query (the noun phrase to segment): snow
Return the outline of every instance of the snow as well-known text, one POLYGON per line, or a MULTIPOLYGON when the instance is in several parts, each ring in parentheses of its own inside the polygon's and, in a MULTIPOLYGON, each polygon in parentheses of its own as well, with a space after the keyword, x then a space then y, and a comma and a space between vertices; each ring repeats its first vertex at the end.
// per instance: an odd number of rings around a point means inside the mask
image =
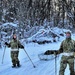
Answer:
POLYGON ((7 35, 6 34, 8 33, 1 31, 0 33, 3 34, 7 35))
MULTIPOLYGON (((14 75, 55 75, 55 63, 55 59, 49 61, 45 61, 39 60, 38 55, 39 54, 45 52, 47 50, 53 50, 57 49, 58 50, 60 46, 60 43, 62 42, 58 42, 56 43, 52 43, 43 45, 33 44, 35 43, 25 44, 25 49, 32 60, 34 64, 36 67, 35 69, 32 64, 33 63, 31 63, 23 49, 20 49, 19 57, 21 65, 23 65, 19 68, 11 68, 11 63, 10 52, 10 48, 6 47, 6 49, 4 58, 4 62, 2 65, 0 62, 0 71, 0 75, 11 75, 9 74, 14 75)), ((57 75, 59 73, 59 69, 60 65, 59 66, 60 61, 60 57, 62 56, 58 56, 56 60, 57 60, 57 66, 56 67, 57 67, 56 71, 57 69, 57 75)), ((2 62, 2 58, 4 47, 2 51, 2 49, 0 49, 0 61, 1 63, 2 62)), ((65 75, 69 75, 69 71, 68 67, 69 69, 68 65, 67 68, 65 72, 65 75)))
POLYGON ((63 34, 63 37, 65 34, 64 32, 68 31, 66 29, 63 29, 64 30, 60 29, 57 27, 46 29, 43 28, 43 29, 41 29, 33 35, 31 37, 27 38, 27 40, 26 40, 27 42, 32 42, 33 40, 36 40, 36 41, 42 42, 46 40, 46 41, 50 41, 53 42, 53 40, 54 38, 53 38, 53 34, 58 36, 55 38, 57 42, 59 38, 61 39, 61 35, 60 34, 63 34), (64 32, 63 31, 64 31, 64 32))
MULTIPOLYGON (((17 73, 18 75, 39 75, 39 74, 45 75, 48 72, 44 71, 44 69, 46 67, 46 69, 49 69, 47 68, 48 66, 47 65, 49 64, 49 61, 47 62, 46 61, 40 61, 37 56, 40 52, 43 52, 43 49, 40 50, 40 48, 39 47, 43 47, 37 44, 28 44, 28 45, 25 45, 26 50, 34 63, 36 67, 36 68, 33 68, 33 67, 30 61, 29 60, 23 50, 20 50, 20 55, 19 55, 20 61, 21 61, 22 67, 18 69, 13 69, 11 68, 10 49, 6 48, 6 52, 5 53, 4 63, 3 64, 0 64, 0 75, 8 75, 11 74, 11 75, 16 75, 17 73), (43 72, 44 71, 44 73, 43 72), (47 67, 46 66, 47 66, 47 67), (43 70, 43 71, 42 71, 43 70), (20 72, 19 72, 20 71, 20 72)), ((4 52, 2 51, 0 52, 1 53, 1 56, 2 56, 2 53, 1 52, 4 52)), ((46 48, 44 50, 47 49, 46 48)), ((2 58, 2 57, 1 57, 2 58)), ((1 61, 0 61, 1 62, 1 61)), ((48 71, 49 71, 49 70, 48 71)))
MULTIPOLYGON (((6 47, 4 58, 3 63, 2 65, 2 59, 4 51, 4 49, 5 47, 0 48, 0 75, 11 75, 9 74, 14 75, 59 75, 60 64, 61 56, 62 55, 58 55, 56 59, 56 64, 55 62, 55 59, 52 59, 48 61, 44 61, 39 59, 38 56, 38 54, 44 53, 45 51, 50 50, 58 50, 63 39, 64 39, 63 37, 60 41, 51 43, 45 44, 40 45, 36 43, 30 43, 26 44, 22 39, 21 42, 24 46, 26 51, 34 64, 36 67, 34 68, 31 62, 27 56, 23 49, 20 49, 19 55, 19 59, 22 66, 19 68, 14 68, 10 67, 12 66, 10 54, 10 48, 6 47), (55 68, 55 67, 56 67, 56 71, 55 68), (57 65, 55 66, 55 65, 55 64, 57 65)), ((64 75, 70 75, 69 67, 67 64, 67 67, 64 73, 64 75)), ((72 38, 75 39, 75 34, 74 35, 73 33, 72 38)))
POLYGON ((1 26, 7 26, 8 25, 12 26, 17 27, 17 26, 18 25, 11 22, 7 22, 9 23, 5 23, 1 26))

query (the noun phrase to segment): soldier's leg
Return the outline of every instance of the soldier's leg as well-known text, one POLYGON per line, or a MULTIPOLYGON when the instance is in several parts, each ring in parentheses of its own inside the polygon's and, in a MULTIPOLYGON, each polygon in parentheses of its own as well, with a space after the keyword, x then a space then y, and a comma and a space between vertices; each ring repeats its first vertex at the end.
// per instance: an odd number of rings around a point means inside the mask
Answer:
POLYGON ((14 57, 14 53, 15 52, 11 51, 11 58, 13 67, 16 67, 16 62, 14 57))
POLYGON ((70 71, 70 75, 75 75, 74 72, 74 58, 72 58, 68 60, 69 67, 70 71))
POLYGON ((60 68, 59 75, 64 75, 65 69, 67 66, 67 61, 64 59, 65 60, 61 59, 60 68))
POLYGON ((20 65, 19 58, 18 60, 19 51, 16 51, 15 54, 15 58, 17 66, 19 67, 20 65))

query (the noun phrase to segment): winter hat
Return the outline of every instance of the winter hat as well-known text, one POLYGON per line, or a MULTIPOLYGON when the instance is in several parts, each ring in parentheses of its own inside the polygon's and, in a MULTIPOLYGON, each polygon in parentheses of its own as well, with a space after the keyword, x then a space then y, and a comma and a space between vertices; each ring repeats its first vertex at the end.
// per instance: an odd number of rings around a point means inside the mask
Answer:
POLYGON ((16 34, 13 34, 13 39, 16 39, 17 38, 16 34))
POLYGON ((71 36, 71 32, 69 31, 67 31, 66 34, 70 34, 71 36))
POLYGON ((72 32, 68 31, 66 33, 66 38, 71 38, 71 33, 72 32), (70 34, 70 35, 69 36, 69 34, 70 34))

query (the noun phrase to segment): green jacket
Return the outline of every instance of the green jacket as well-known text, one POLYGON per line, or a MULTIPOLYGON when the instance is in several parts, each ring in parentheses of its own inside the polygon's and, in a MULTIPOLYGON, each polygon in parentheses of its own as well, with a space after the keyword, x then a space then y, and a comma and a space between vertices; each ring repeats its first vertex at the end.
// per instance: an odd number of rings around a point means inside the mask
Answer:
POLYGON ((21 46, 21 42, 20 44, 19 40, 13 40, 15 39, 11 40, 9 44, 8 43, 8 47, 11 47, 11 49, 15 49, 24 48, 22 44, 21 46))
POLYGON ((75 41, 71 39, 64 39, 66 40, 62 41, 60 48, 58 52, 60 53, 65 52, 75 52, 75 41))

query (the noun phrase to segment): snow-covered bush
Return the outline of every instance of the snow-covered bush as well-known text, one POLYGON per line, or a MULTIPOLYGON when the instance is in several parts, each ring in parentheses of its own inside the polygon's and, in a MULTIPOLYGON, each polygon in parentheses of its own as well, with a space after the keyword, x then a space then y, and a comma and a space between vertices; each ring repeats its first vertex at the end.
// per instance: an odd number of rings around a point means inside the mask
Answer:
POLYGON ((56 28, 45 29, 41 29, 35 34, 27 39, 27 42, 32 42, 40 44, 50 43, 59 41, 59 40, 62 36, 63 38, 65 34, 62 29, 55 27, 56 28))

